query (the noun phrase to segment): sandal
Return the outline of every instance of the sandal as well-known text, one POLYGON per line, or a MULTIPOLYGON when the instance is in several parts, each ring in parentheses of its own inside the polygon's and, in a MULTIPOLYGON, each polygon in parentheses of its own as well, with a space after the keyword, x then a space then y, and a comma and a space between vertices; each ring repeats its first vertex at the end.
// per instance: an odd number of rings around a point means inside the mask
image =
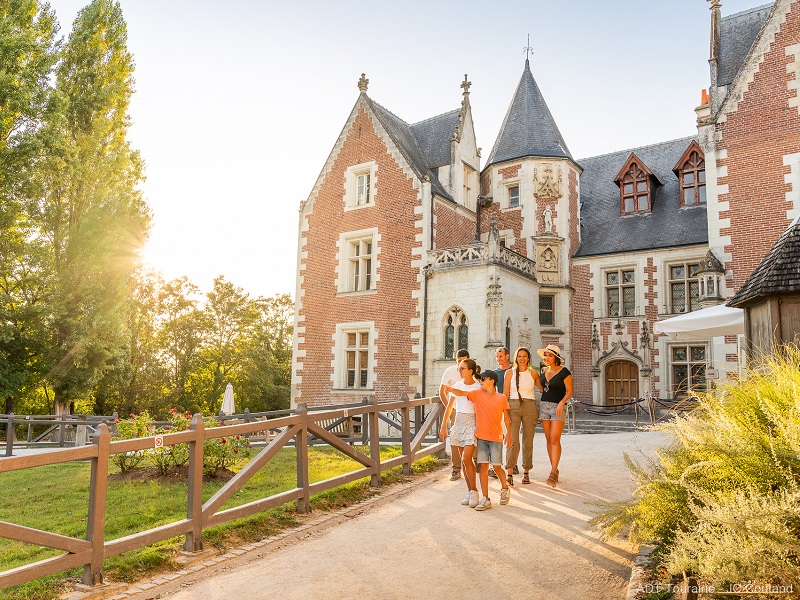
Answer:
POLYGON ((546 481, 547 484, 554 488, 555 488, 558 482, 558 471, 554 471, 556 472, 551 472, 549 476, 546 481))
POLYGON ((523 475, 522 482, 524 484, 530 484, 530 481, 529 472, 525 471, 523 475))
POLYGON ((514 485, 513 476, 512 474, 508 474, 506 478, 507 479, 507 483, 509 486, 513 486, 514 485))

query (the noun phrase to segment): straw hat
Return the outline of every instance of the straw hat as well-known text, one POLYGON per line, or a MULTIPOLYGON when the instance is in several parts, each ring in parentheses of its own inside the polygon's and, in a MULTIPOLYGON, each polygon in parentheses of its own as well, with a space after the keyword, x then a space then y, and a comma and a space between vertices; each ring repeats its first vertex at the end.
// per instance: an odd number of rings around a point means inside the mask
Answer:
POLYGON ((563 358, 560 353, 561 351, 557 345, 551 344, 544 348, 537 350, 537 354, 542 358, 544 358, 544 353, 549 352, 555 355, 555 356, 563 361, 563 358))

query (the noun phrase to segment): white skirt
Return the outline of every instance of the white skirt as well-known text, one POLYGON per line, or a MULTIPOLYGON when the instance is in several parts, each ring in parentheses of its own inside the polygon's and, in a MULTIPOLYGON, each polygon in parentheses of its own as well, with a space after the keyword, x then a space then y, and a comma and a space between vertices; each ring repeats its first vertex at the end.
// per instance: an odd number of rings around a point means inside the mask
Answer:
POLYGON ((476 415, 473 413, 461 413, 457 412, 454 424, 450 432, 451 445, 461 447, 475 445, 476 415))

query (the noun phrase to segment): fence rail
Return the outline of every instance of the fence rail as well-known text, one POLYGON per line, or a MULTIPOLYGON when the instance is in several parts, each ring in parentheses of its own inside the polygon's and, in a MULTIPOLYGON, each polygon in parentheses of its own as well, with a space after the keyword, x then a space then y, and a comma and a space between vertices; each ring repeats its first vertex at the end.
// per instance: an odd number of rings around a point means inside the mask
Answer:
POLYGON ((186 519, 113 540, 104 541, 108 468, 110 455, 155 448, 156 437, 111 441, 111 431, 105 422, 99 423, 92 443, 85 446, 26 456, 0 458, 0 473, 87 459, 91 461, 86 539, 79 539, 0 521, 0 537, 66 552, 59 556, 0 572, 0 590, 82 565, 84 584, 93 585, 103 582, 102 563, 105 558, 181 535, 185 536, 184 549, 191 552, 202 550, 202 532, 207 528, 291 502, 296 502, 299 513, 310 512, 310 495, 368 476, 372 487, 379 487, 381 472, 401 465, 404 473, 410 475, 412 463, 420 458, 444 451, 445 443, 430 439, 428 434, 441 417, 442 407, 438 397, 410 399, 404 394, 400 401, 378 403, 374 400, 346 407, 328 407, 312 410, 304 404, 282 416, 274 415, 269 419, 205 428, 202 413, 194 414, 189 430, 160 436, 157 441, 165 447, 183 443, 189 444, 189 468, 186 519), (272 431, 275 437, 266 434, 267 446, 204 504, 202 497, 204 440, 239 435, 248 436, 272 431), (223 509, 224 504, 258 471, 292 441, 296 449, 296 483, 293 489, 232 508, 223 509), (349 473, 310 484, 308 446, 322 441, 359 463, 361 468, 349 473), (370 447, 367 456, 324 426, 334 420, 359 417, 366 422, 361 439, 370 447), (399 430, 400 456, 381 461, 379 427, 383 414, 391 411, 393 426, 399 430))

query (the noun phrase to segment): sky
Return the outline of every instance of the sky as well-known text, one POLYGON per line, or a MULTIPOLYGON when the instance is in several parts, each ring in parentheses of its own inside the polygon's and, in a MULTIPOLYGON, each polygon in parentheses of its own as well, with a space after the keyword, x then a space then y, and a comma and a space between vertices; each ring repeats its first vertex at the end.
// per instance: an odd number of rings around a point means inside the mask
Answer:
MULTIPOLYGON (((532 72, 571 152, 577 159, 696 134, 694 108, 699 104, 701 90, 708 87, 709 3, 704 0, 605 0, 476 2, 472 0, 291 2, 267 0, 120 0, 128 26, 128 45, 136 64, 129 139, 146 161, 146 179, 142 188, 153 215, 152 233, 143 253, 145 261, 169 279, 185 275, 206 292, 219 274, 254 296, 294 295, 299 203, 307 198, 358 96, 357 81, 363 71, 369 77, 369 96, 411 124, 460 107, 463 74, 473 83, 470 97, 478 142, 487 158, 523 70, 528 34, 530 38, 532 72)), ((66 37, 85 0, 50 0, 66 37)), ((758 6, 758 0, 722 0, 723 16, 758 6)))

